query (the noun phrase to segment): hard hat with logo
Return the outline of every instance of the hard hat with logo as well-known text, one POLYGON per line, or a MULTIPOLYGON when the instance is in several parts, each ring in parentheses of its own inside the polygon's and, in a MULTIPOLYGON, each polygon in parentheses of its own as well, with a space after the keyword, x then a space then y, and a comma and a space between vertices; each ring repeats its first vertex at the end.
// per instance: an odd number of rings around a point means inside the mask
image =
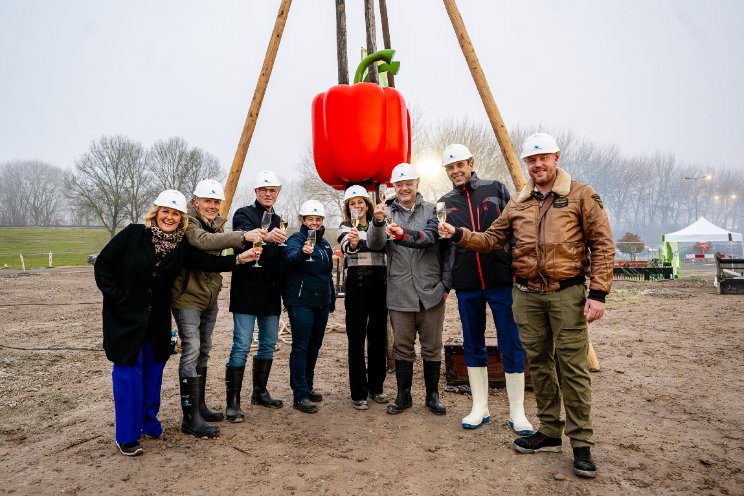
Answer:
POLYGON ((302 217, 310 215, 314 215, 322 217, 325 217, 325 211, 323 205, 319 201, 315 200, 308 200, 302 204, 299 211, 299 215, 302 217))
POLYGON ((165 190, 159 194, 153 203, 157 206, 172 208, 179 211, 184 214, 188 213, 186 205, 187 203, 185 196, 180 191, 174 190, 165 190))
POLYGON ((217 181, 213 179, 207 179, 201 181, 197 184, 193 194, 195 197, 202 198, 208 198, 220 200, 225 200, 224 190, 221 184, 217 181))
POLYGON ((446 165, 464 160, 467 160, 473 157, 473 155, 470 151, 465 145, 459 144, 451 144, 444 150, 442 160, 442 166, 446 166, 446 165))
POLYGON ((560 151, 556 141, 551 135, 544 133, 536 133, 526 138, 523 144, 520 158, 523 159, 534 155, 555 153, 560 151))
POLYGON ((353 185, 346 189, 344 195, 343 199, 344 203, 350 199, 356 197, 361 197, 369 199, 368 191, 362 186, 358 185, 353 185))
POLYGON ((406 180, 412 180, 419 179, 419 175, 413 165, 406 163, 401 163, 394 167, 392 171, 390 182, 394 183, 406 180))
POLYGON ((267 187, 271 186, 276 187, 281 187, 281 182, 276 174, 273 171, 266 170, 258 172, 256 176, 254 184, 254 189, 262 187, 267 187))

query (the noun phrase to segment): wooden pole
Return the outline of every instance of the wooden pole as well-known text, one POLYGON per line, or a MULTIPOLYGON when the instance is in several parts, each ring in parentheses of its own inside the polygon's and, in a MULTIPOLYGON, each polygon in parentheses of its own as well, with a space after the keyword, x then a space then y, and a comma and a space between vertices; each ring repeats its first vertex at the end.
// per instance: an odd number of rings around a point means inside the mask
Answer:
POLYGON ((348 67, 347 44, 346 18, 345 7, 345 0, 336 0, 336 20, 337 42, 338 79, 338 84, 349 84, 349 73, 348 67))
MULTIPOLYGON (((382 31, 384 47, 386 49, 392 49, 391 44, 389 28, 387 9, 386 4, 386 0, 379 0, 380 14, 382 31)), ((388 84, 389 87, 395 87, 394 78, 392 72, 387 72, 388 84)))
POLYGON ((521 191, 526 182, 507 130, 492 94, 457 6, 455 0, 443 0, 460 45, 483 103, 489 119, 506 162, 517 192, 521 191))
MULTIPOLYGON (((375 23, 374 0, 364 0, 365 6, 365 20, 366 32, 367 54, 370 55, 377 52, 376 43, 376 28, 375 23)), ((369 65, 369 81, 378 85, 378 77, 377 64, 376 63, 369 65)))
POLYGON ((263 64, 245 122, 225 187, 225 199, 222 203, 220 212, 223 217, 227 216, 234 196, 255 127, 265 93, 271 74, 278 49, 291 4, 292 0, 282 0, 278 12, 273 31, 267 49, 263 64))

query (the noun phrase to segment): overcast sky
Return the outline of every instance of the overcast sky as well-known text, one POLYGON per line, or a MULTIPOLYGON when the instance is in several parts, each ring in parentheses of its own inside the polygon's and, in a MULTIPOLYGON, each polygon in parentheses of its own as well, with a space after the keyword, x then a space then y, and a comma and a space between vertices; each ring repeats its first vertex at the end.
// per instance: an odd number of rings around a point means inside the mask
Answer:
MULTIPOLYGON (((39 159, 67 168, 101 135, 124 134, 148 146, 157 140, 177 135, 217 156, 226 170, 231 164, 278 10, 279 0, 211 1, 0 0, 0 163, 14 159, 39 159)), ((735 145, 744 139, 744 29, 744 2, 732 0, 516 1, 458 0, 459 7, 507 127, 536 124, 568 130, 601 143, 616 143, 625 154, 673 151, 681 161, 744 169, 735 145)), ((313 96, 337 83, 334 0, 294 0, 242 176, 252 177, 258 169, 274 169, 288 180, 311 136, 310 105, 313 96)), ((427 122, 457 116, 487 122, 486 115, 441 0, 388 0, 391 36, 401 68, 395 84, 427 122)), ((364 40, 363 0, 346 0, 350 67, 355 69, 364 40)))

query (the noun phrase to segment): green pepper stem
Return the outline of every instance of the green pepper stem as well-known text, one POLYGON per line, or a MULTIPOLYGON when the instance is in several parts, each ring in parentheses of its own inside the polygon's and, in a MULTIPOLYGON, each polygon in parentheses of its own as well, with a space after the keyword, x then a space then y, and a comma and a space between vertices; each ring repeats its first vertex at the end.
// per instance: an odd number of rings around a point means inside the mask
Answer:
POLYGON ((386 50, 381 50, 369 55, 363 59, 358 66, 354 78, 354 84, 361 82, 364 73, 368 66, 378 61, 382 60, 389 64, 392 60, 396 50, 390 49, 384 49, 386 50))

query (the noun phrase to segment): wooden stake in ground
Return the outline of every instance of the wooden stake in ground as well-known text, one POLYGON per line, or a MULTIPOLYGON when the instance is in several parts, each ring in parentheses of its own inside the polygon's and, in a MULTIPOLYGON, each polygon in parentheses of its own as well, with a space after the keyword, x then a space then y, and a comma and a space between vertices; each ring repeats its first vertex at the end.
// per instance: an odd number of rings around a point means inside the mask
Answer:
MULTIPOLYGON (((488 116, 506 162, 516 190, 521 191, 526 183, 526 181, 507 130, 492 94, 457 6, 455 0, 443 0, 455 32, 488 116)), ((599 371, 599 362, 590 341, 588 357, 591 371, 599 371)))
POLYGON ((282 0, 272 34, 267 49, 264 61, 249 109, 225 187, 225 199, 222 203, 220 213, 224 218, 228 214, 241 173, 257 120, 265 93, 271 74, 278 49, 291 4, 291 0, 282 0))
POLYGON ((346 25, 345 0, 336 0, 336 20, 337 44, 338 84, 349 84, 348 58, 347 55, 347 36, 346 25))

